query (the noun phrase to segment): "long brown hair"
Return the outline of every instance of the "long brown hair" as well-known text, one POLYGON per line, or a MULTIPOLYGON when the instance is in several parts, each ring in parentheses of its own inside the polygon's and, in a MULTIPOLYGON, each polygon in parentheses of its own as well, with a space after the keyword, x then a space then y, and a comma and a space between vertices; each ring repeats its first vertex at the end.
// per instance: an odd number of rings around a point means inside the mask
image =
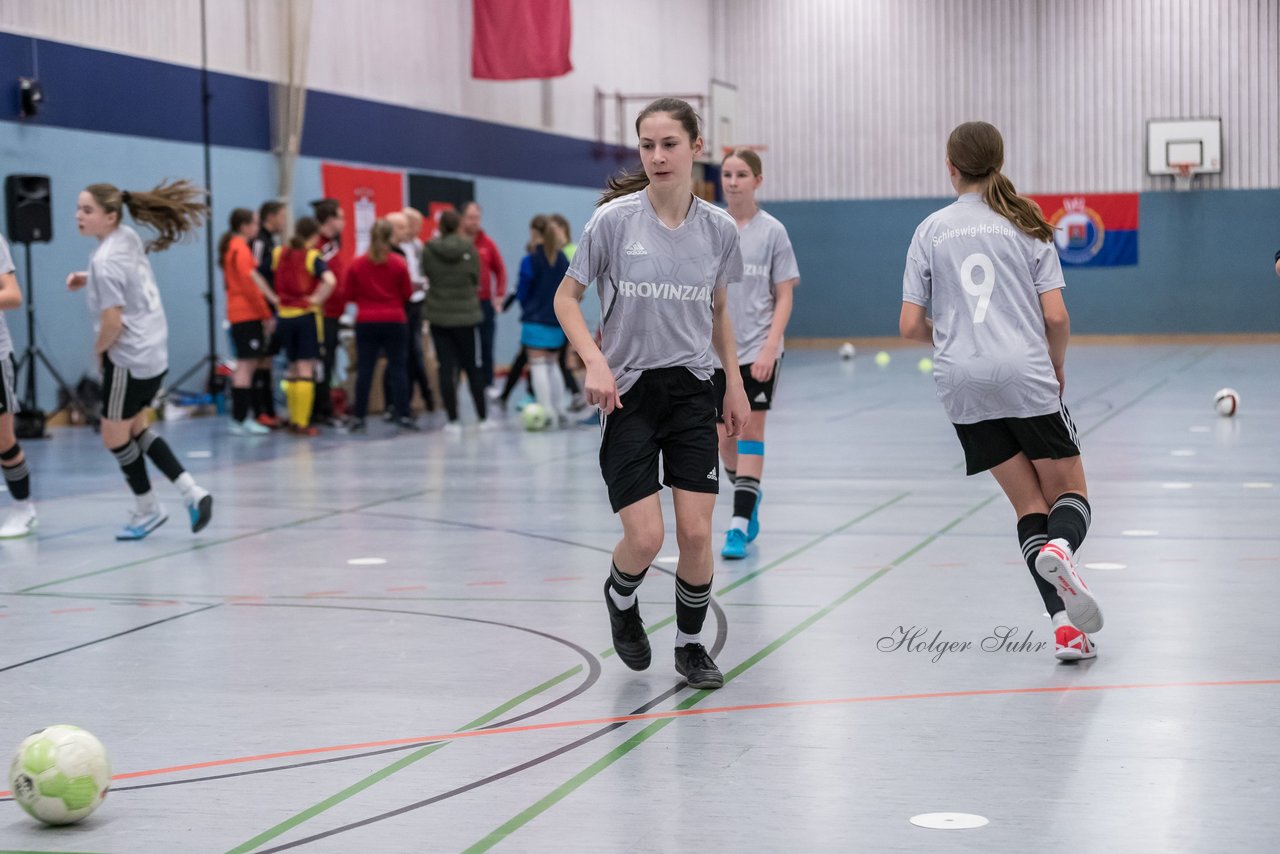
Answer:
POLYGON ((245 225, 253 221, 254 213, 248 208, 235 208, 232 212, 229 219, 229 230, 220 237, 217 258, 219 267, 225 267, 226 256, 232 240, 245 225))
POLYGON ((564 246, 559 229, 552 217, 543 217, 543 222, 540 230, 542 238, 542 250, 548 262, 553 265, 564 246))
POLYGON ((308 240, 319 233, 319 224, 316 219, 304 215, 295 222, 293 233, 288 244, 291 249, 298 250, 304 249, 308 240))
POLYGON ((1000 172, 1004 160, 1002 135, 994 126, 986 122, 965 122, 952 130, 947 143, 947 158, 968 183, 981 185, 983 198, 988 206, 1029 236, 1046 242, 1053 239, 1053 228, 1045 219, 1038 205, 1029 199, 1019 195, 1011 181, 1000 172))
MULTIPOLYGON (((637 117, 635 124, 637 136, 639 135, 641 122, 650 115, 657 113, 665 113, 680 122, 688 137, 691 145, 700 137, 700 119, 690 104, 683 100, 675 98, 659 98, 646 106, 637 117)), ((607 188, 597 203, 597 207, 622 196, 637 192, 647 187, 650 181, 642 166, 630 170, 626 170, 608 179, 607 188)))
POLYGON ((370 241, 367 254, 372 263, 381 264, 385 263, 389 254, 394 230, 390 221, 384 218, 379 218, 372 225, 369 236, 370 241))
POLYGON ((99 183, 90 185, 84 189, 107 214, 115 213, 119 224, 121 211, 126 209, 136 222, 151 227, 159 234, 145 246, 148 252, 162 251, 202 226, 209 209, 204 200, 207 191, 184 179, 160 184, 148 191, 134 191, 122 190, 109 183, 99 183))

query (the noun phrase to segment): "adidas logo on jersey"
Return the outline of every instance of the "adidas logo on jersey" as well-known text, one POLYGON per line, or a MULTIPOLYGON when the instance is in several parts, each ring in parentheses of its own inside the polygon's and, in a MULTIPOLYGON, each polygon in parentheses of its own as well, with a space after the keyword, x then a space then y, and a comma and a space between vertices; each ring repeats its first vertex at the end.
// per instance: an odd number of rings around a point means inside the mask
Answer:
POLYGON ((717 469, 713 468, 707 476, 707 480, 718 481, 718 473, 717 469))
POLYGON ((626 246, 625 253, 629 256, 643 256, 648 254, 648 252, 638 240, 632 242, 626 246))

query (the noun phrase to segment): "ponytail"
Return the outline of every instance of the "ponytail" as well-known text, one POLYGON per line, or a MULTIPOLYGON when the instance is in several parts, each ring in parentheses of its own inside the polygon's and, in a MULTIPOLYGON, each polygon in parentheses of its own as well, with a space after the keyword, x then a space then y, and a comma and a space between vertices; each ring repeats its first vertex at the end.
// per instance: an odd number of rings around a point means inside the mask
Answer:
POLYGON ((554 264, 564 246, 559 229, 553 217, 545 217, 544 222, 540 230, 542 238, 542 250, 548 262, 554 264))
POLYGON ((602 195, 595 205, 599 207, 620 197, 644 190, 650 183, 649 179, 642 166, 617 173, 608 179, 606 191, 602 195))
POLYGON ((983 192, 983 199, 992 210, 1010 221, 1013 225, 1026 234, 1038 240, 1048 242, 1053 239, 1054 228, 1044 217, 1040 208, 1034 201, 1019 195, 1011 181, 997 169, 990 175, 983 192))
POLYGON ((982 195, 985 202, 993 211, 1009 220, 1013 225, 1031 237, 1047 242, 1053 239, 1053 228, 1045 219, 1037 204, 1019 195, 1011 181, 1000 172, 1003 165, 1003 139, 998 129, 986 122, 976 121, 963 123, 955 128, 949 136, 946 149, 949 162, 970 184, 982 184, 982 195))
POLYGON ((207 191, 184 179, 161 184, 148 191, 123 191, 113 185, 105 183, 89 185, 86 190, 106 213, 116 213, 118 224, 121 211, 126 209, 136 222, 151 227, 159 234, 145 246, 148 252, 162 251, 202 226, 209 209, 204 200, 207 191))

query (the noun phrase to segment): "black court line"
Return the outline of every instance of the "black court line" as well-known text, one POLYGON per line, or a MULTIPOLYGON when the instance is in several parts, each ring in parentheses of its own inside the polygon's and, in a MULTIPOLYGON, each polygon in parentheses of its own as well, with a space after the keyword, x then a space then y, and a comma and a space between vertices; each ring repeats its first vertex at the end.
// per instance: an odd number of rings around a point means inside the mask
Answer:
POLYGON ((237 603, 234 607, 263 608, 286 608, 320 610, 336 610, 421 616, 494 626, 516 630, 548 639, 574 650, 587 663, 588 677, 575 689, 564 697, 533 710, 481 728, 506 726, 539 714, 559 704, 582 694, 597 682, 602 669, 598 658, 580 645, 561 637, 539 630, 499 621, 430 612, 360 606, 332 605, 313 605, 298 603, 237 603))
POLYGON ((58 656, 124 636, 152 627, 206 611, 215 608, 222 607, 222 603, 216 603, 135 627, 113 634, 30 659, 0 668, 0 673, 58 656))
MULTIPOLYGON (((481 619, 406 610, 324 605, 246 603, 241 607, 280 607, 378 612, 442 618, 467 622, 484 623, 531 633, 554 640, 577 651, 587 662, 587 676, 579 686, 572 691, 530 712, 523 713, 485 725, 478 729, 491 729, 505 727, 554 708, 582 694, 598 681, 601 671, 599 659, 588 651, 566 639, 522 626, 481 619)), ((152 783, 112 787, 112 793, 150 789, 229 779, 336 763, 416 749, 439 742, 425 741, 416 743, 326 758, 248 770, 152 783)), ((13 799, 4 797, 0 802, 13 799)))
POLYGON ((427 522, 473 530, 509 534, 583 548, 605 554, 612 554, 612 549, 582 543, 552 536, 509 528, 425 516, 373 511, 360 511, 360 515, 419 522, 427 522))
MULTIPOLYGON (((507 778, 573 751, 627 725, 628 720, 608 724, 576 740, 519 764, 423 800, 282 845, 264 849, 256 854, 267 854, 292 849, 429 806, 507 778)), ((710 606, 717 617, 717 633, 711 651, 712 658, 719 655, 727 638, 727 624, 723 610, 713 595, 710 606)), ((687 684, 682 681, 629 713, 633 715, 646 713, 687 688, 687 684)), ((654 567, 670 574, 667 570, 654 567)))

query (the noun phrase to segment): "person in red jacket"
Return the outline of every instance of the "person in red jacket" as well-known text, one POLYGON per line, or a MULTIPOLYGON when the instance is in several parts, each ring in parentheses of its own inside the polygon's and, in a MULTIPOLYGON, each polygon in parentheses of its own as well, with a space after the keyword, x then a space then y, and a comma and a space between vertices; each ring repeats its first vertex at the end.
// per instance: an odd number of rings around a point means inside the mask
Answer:
POLYGON ((357 381, 356 386, 355 419, 350 428, 354 433, 364 431, 375 364, 380 352, 386 355, 386 371, 390 379, 392 394, 388 405, 394 405, 398 425, 405 430, 418 430, 409 413, 407 316, 404 307, 413 290, 407 264, 403 258, 392 250, 394 229, 387 219, 379 219, 372 225, 368 252, 354 260, 347 271, 346 287, 348 299, 356 304, 357 381))
POLYGON ((312 423, 333 427, 333 412, 330 391, 331 381, 335 368, 338 344, 339 322, 348 301, 345 292, 346 261, 341 255, 341 239, 345 226, 345 216, 339 200, 326 198, 311 203, 315 220, 320 224, 320 240, 316 247, 336 282, 336 287, 322 306, 323 322, 320 344, 321 354, 321 368, 316 384, 312 423))
POLYGON ((479 348, 482 378, 486 388, 493 384, 494 376, 494 339, 496 326, 495 317, 501 310, 507 287, 507 273, 501 254, 497 246, 481 228, 482 210, 478 202, 471 201, 464 204, 461 210, 461 224, 460 233, 474 244, 479 258, 480 272, 478 295, 483 313, 483 319, 479 327, 479 348))
POLYGON ((274 293, 260 273, 249 241, 257 235, 259 224, 257 213, 247 208, 235 208, 230 215, 229 230, 221 238, 218 255, 226 284, 226 311, 235 350, 236 366, 232 379, 231 432, 236 435, 266 434, 269 428, 249 418, 253 379, 257 370, 270 365, 269 342, 274 332, 275 320, 271 306, 278 302, 274 293))

